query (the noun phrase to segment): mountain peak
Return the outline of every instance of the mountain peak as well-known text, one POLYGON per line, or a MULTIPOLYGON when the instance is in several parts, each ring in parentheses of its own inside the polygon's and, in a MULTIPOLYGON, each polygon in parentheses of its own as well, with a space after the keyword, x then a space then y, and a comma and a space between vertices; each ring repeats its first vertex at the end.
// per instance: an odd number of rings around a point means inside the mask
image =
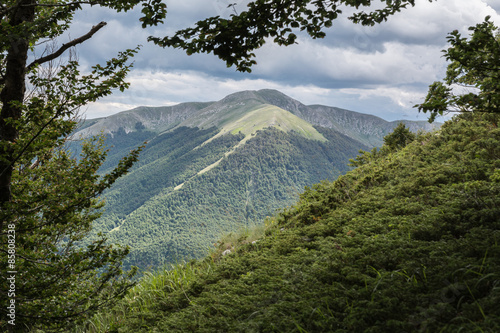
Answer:
POLYGON ((240 117, 226 122, 221 125, 220 132, 209 140, 210 141, 218 137, 227 133, 235 134, 242 133, 245 137, 242 142, 246 141, 258 131, 268 128, 274 128, 286 132, 292 131, 306 138, 321 141, 328 141, 325 137, 314 128, 311 124, 288 111, 271 104, 263 104, 249 111, 240 117))
POLYGON ((221 103, 229 103, 237 101, 244 100, 255 99, 264 102, 265 100, 260 97, 258 93, 258 91, 252 90, 243 90, 245 91, 241 91, 230 94, 225 97, 218 102, 221 103))
POLYGON ((256 91, 248 90, 231 94, 207 107, 194 117, 188 119, 179 125, 192 127, 207 128, 214 126, 220 129, 219 136, 225 133, 231 133, 235 134, 240 132, 245 135, 246 139, 260 130, 271 127, 287 132, 292 131, 306 138, 322 141, 327 141, 310 123, 294 114, 289 109, 295 110, 298 105, 304 105, 297 101, 276 90, 266 89, 256 91))
MULTIPOLYGON (((233 93, 227 96, 220 100, 220 102, 228 102, 236 100, 241 100, 254 99, 269 102, 273 100, 277 101, 282 100, 291 100, 295 101, 294 99, 277 90, 273 89, 261 89, 259 90, 246 90, 233 93)), ((301 102, 296 101, 297 103, 301 102)))
MULTIPOLYGON (((306 138, 312 138, 322 140, 320 133, 314 134, 313 126, 320 126, 336 130, 368 146, 380 146, 383 142, 383 137, 387 134, 396 126, 398 122, 388 122, 375 116, 328 106, 316 105, 305 105, 279 91, 271 89, 241 91, 231 94, 216 102, 196 103, 184 103, 168 107, 140 107, 133 110, 122 112, 106 118, 90 120, 79 134, 85 136, 116 132, 121 128, 128 132, 136 131, 138 123, 150 131, 159 133, 183 126, 204 129, 215 127, 222 131, 233 132, 239 127, 245 128, 245 132, 249 127, 256 128, 275 127, 279 129, 278 123, 291 125, 284 131, 295 130, 298 134, 303 133, 306 138), (237 127, 236 123, 240 123, 245 120, 257 122, 237 127), (274 120, 277 115, 281 117, 281 121, 274 120), (292 120, 293 116, 301 119, 300 123, 297 119, 292 120), (252 114, 256 109, 260 111, 252 114), (268 114, 261 111, 267 110, 268 114)), ((433 129, 429 123, 405 121, 405 124, 415 130, 421 129, 428 130, 433 129)))

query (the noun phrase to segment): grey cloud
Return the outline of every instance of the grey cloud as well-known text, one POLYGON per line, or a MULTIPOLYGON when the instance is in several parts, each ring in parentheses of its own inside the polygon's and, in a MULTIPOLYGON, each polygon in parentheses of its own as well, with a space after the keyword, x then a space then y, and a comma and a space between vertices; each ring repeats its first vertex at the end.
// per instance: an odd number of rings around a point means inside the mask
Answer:
POLYGON ((97 114, 106 109, 116 112, 129 106, 161 104, 195 100, 215 100, 237 90, 271 88, 293 93, 300 97, 309 96, 321 103, 384 116, 393 119, 398 113, 402 116, 425 118, 410 107, 424 97, 428 84, 443 77, 446 64, 440 51, 446 47, 446 36, 450 31, 457 29, 466 33, 468 26, 481 22, 487 14, 500 23, 500 16, 494 11, 500 7, 500 0, 472 0, 438 1, 417 0, 417 5, 398 14, 387 22, 373 27, 361 27, 343 18, 338 19, 324 40, 312 40, 303 34, 299 34, 299 44, 287 48, 268 44, 257 51, 257 63, 252 74, 239 73, 212 55, 199 54, 188 57, 184 51, 159 48, 146 41, 148 35, 162 36, 189 26, 198 20, 214 15, 229 16, 233 10, 227 4, 236 3, 234 10, 243 11, 248 1, 224 0, 171 0, 166 2, 169 10, 165 25, 145 30, 140 28, 138 12, 116 14, 109 11, 99 9, 85 10, 77 16, 77 23, 71 32, 73 37, 86 33, 92 25, 102 20, 109 21, 108 25, 91 40, 78 48, 81 61, 87 64, 97 63, 114 56, 121 50, 143 44, 142 49, 135 59, 135 66, 130 76, 133 82, 131 89, 126 93, 110 97, 100 104, 89 106, 89 113, 97 114))

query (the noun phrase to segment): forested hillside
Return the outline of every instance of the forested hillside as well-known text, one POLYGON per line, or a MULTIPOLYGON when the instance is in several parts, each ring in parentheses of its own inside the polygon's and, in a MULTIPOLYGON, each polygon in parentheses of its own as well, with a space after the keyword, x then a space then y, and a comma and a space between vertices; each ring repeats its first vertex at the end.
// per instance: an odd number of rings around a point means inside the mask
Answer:
POLYGON ((147 145, 135 170, 118 181, 115 187, 106 194, 107 208, 96 224, 95 231, 109 231, 109 241, 130 245, 133 249, 126 262, 146 268, 204 255, 212 244, 226 233, 258 224, 267 216, 273 215, 275 211, 296 201, 304 187, 323 180, 332 180, 348 170, 347 162, 363 145, 337 132, 323 128, 318 128, 329 141, 325 142, 306 139, 294 133, 287 133, 271 128, 259 131, 244 144, 226 157, 223 155, 242 140, 242 135, 225 134, 198 148, 192 149, 216 132, 182 127, 158 137, 147 145), (220 164, 197 176, 199 171, 221 159, 220 164))
POLYGON ((181 265, 170 271, 160 271, 143 280, 115 310, 96 316, 91 326, 95 331, 120 332, 387 332, 498 332, 500 328, 499 316, 500 282, 500 144, 499 115, 469 112, 444 124, 438 133, 412 135, 403 127, 386 137, 386 144, 380 151, 366 154, 354 161, 359 167, 334 181, 317 184, 300 195, 300 200, 280 214, 268 219, 264 235, 256 241, 247 240, 244 234, 230 242, 231 253, 222 255, 229 245, 222 239, 219 249, 202 260, 181 265))
MULTIPOLYGON (((261 224, 264 218, 295 202, 306 187, 326 179, 332 181, 349 170, 348 160, 356 156, 360 149, 368 150, 396 125, 373 116, 329 107, 308 107, 276 90, 238 92, 214 103, 189 103, 167 108, 140 108, 103 119, 90 121, 75 137, 82 136, 104 128, 107 132, 106 143, 110 148, 106 162, 101 168, 101 172, 107 172, 129 151, 146 142, 139 160, 129 174, 123 177, 104 195, 106 205, 101 218, 94 224, 93 235, 104 232, 111 242, 131 246, 131 252, 124 263, 142 268, 153 267, 205 255, 211 246, 226 233, 261 224)), ((432 127, 416 122, 410 123, 413 130, 432 127)))

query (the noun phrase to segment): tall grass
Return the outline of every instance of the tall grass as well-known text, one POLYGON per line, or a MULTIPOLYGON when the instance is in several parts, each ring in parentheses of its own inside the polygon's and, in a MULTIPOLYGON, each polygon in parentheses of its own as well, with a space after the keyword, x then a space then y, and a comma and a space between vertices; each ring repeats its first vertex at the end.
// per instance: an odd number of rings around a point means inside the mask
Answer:
POLYGON ((201 261, 195 261, 171 264, 152 271, 146 271, 136 285, 128 291, 127 295, 117 304, 111 309, 107 309, 96 314, 82 326, 78 327, 75 331, 77 333, 101 333, 108 332, 114 327, 119 326, 127 317, 136 313, 143 313, 149 311, 159 298, 165 297, 170 293, 179 290, 183 291, 200 275, 208 273, 212 270, 217 261, 222 257, 222 252, 228 249, 232 251, 239 246, 255 241, 262 237, 268 224, 268 223, 245 228, 229 234, 221 238, 219 242, 215 244, 215 248, 209 249, 209 253, 205 260, 201 261))
POLYGON ((113 327, 120 324, 129 315, 135 313, 147 312, 155 303, 158 298, 164 296, 173 291, 184 289, 194 280, 196 276, 202 273, 206 273, 210 271, 214 263, 210 261, 204 261, 202 262, 195 262, 172 264, 153 271, 145 272, 137 285, 130 289, 126 296, 117 304, 111 309, 96 314, 84 325, 77 328, 75 332, 79 333, 81 332, 98 333, 107 332, 113 327))
POLYGON ((235 232, 232 232, 224 236, 214 245, 216 246, 215 250, 209 250, 210 254, 212 258, 219 256, 222 252, 228 249, 233 250, 239 246, 259 240, 264 234, 266 229, 271 223, 266 219, 265 223, 259 224, 253 226, 241 228, 235 232))

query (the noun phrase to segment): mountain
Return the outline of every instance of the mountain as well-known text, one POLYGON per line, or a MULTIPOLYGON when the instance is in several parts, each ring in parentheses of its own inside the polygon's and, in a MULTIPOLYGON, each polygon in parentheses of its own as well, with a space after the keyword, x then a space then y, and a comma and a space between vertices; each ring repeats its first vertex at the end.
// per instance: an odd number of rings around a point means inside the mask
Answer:
MULTIPOLYGON (((383 141, 383 137, 396 126, 398 122, 387 122, 377 117, 325 106, 307 106, 277 91, 269 90, 236 92, 217 102, 187 103, 169 107, 148 108, 142 107, 105 118, 88 121, 75 136, 85 136, 105 132, 107 144, 111 147, 108 160, 101 168, 102 172, 109 171, 123 155, 143 142, 148 142, 138 162, 130 173, 118 180, 104 196, 107 204, 102 216, 96 223, 94 231, 107 233, 110 241, 132 246, 127 265, 133 264, 144 268, 201 256, 223 235, 236 230, 261 224, 264 218, 293 203, 305 187, 326 180, 332 181, 349 170, 348 159, 355 157, 360 149, 367 150, 383 141)), ((429 129, 428 123, 409 122, 414 129, 429 129)))
POLYGON ((282 109, 314 125, 336 130, 370 147, 377 147, 382 145, 384 136, 388 134, 398 123, 402 122, 413 131, 423 130, 430 131, 439 127, 426 121, 412 121, 404 120, 388 122, 378 117, 334 107, 319 105, 311 105, 307 106, 292 98, 278 91, 269 89, 265 89, 257 91, 244 91, 232 94, 219 101, 201 103, 197 102, 185 103, 167 107, 140 107, 104 118, 93 119, 86 122, 85 127, 80 132, 82 136, 105 134, 110 134, 118 131, 120 127, 127 133, 137 131, 136 127, 139 122, 152 132, 159 133, 181 126, 204 128, 215 127, 219 128, 223 125, 242 116, 248 112, 266 106, 274 106, 282 109))
POLYGON ((404 146, 384 146, 381 150, 364 155, 360 166, 331 182, 324 182, 307 189, 292 206, 266 220, 266 225, 256 236, 256 231, 239 233, 220 240, 212 251, 200 260, 172 266, 170 270, 160 269, 145 276, 116 307, 95 316, 85 332, 381 332, 500 332, 500 192, 500 114, 478 113, 462 114, 445 123, 437 133, 420 134, 404 146))
POLYGON ((126 132, 137 131, 136 124, 140 123, 151 131, 160 132, 171 129, 181 122, 212 103, 192 103, 184 103, 173 106, 163 107, 140 107, 127 111, 122 112, 105 118, 100 118, 87 120, 80 129, 78 134, 85 137, 93 135, 108 134, 118 131, 121 126, 126 132))

